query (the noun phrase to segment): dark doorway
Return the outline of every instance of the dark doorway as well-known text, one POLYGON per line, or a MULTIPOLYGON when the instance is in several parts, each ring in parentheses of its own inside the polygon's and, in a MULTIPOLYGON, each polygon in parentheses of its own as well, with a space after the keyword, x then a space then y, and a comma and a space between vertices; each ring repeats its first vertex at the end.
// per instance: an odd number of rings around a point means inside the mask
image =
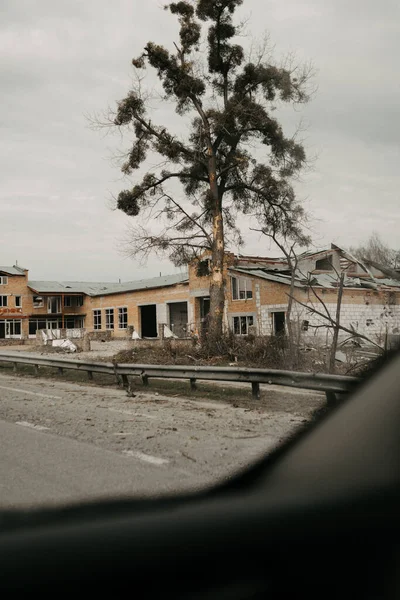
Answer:
POLYGON ((0 339, 4 339, 5 337, 5 321, 0 321, 0 339))
POLYGON ((187 336, 188 322, 188 309, 187 302, 178 302, 169 304, 169 324, 170 328, 175 335, 180 338, 183 338, 187 336))
POLYGON ((142 338, 145 337, 153 338, 158 336, 157 327, 156 305, 140 306, 141 318, 141 334, 142 338))
POLYGON ((210 309, 210 298, 208 297, 202 297, 198 300, 200 300, 200 317, 202 321, 209 313, 210 309))
POLYGON ((200 334, 202 337, 206 335, 208 327, 208 321, 207 317, 210 312, 210 297, 199 297, 200 309, 200 334))
POLYGON ((276 335, 284 335, 285 331, 285 313, 283 312, 275 312, 273 313, 274 333, 276 335))

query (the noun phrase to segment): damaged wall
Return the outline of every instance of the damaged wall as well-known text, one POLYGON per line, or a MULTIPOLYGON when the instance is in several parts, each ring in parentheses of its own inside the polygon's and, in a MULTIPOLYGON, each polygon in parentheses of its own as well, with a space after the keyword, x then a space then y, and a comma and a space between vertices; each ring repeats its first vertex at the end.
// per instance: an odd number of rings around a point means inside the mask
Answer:
MULTIPOLYGON (((383 342, 385 334, 400 334, 400 305, 394 305, 374 303, 366 303, 360 304, 353 302, 349 303, 344 292, 341 310, 340 323, 350 329, 354 328, 358 332, 370 338, 375 342, 383 342)), ((292 321, 300 326, 305 325, 304 332, 313 337, 326 338, 328 328, 320 326, 327 325, 327 320, 310 312, 304 307, 294 302, 292 312, 292 321), (308 321, 308 326, 304 323, 308 321)), ((287 312, 287 303, 261 306, 261 331, 263 335, 273 335, 273 312, 278 311, 287 312)), ((330 315, 335 319, 337 303, 324 301, 330 315)), ((310 306, 323 313, 325 308, 318 302, 309 302, 310 306)), ((340 338, 348 337, 348 333, 341 331, 340 338)))

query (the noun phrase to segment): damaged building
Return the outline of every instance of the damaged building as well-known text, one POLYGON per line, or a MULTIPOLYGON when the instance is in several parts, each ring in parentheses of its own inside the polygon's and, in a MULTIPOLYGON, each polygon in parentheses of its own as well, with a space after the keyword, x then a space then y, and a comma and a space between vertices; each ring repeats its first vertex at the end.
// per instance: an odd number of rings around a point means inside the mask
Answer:
MULTIPOLYGON (((288 301, 292 282, 294 299, 291 314, 291 322, 306 336, 327 337, 331 330, 326 315, 336 316, 340 274, 344 276, 340 318, 341 324, 352 332, 362 334, 379 343, 385 335, 397 335, 400 330, 400 273, 372 262, 360 261, 333 243, 330 248, 315 252, 306 252, 298 256, 294 275, 286 258, 239 256, 227 252, 225 269, 226 291, 224 325, 236 334, 284 335, 287 330, 288 301)), ((189 264, 187 272, 123 283, 48 281, 30 281, 27 270, 20 267, 0 267, 0 339, 22 339, 35 338, 37 330, 57 333, 64 329, 72 338, 75 331, 109 332, 112 337, 132 337, 153 339, 165 336, 184 338, 195 332, 200 332, 210 310, 210 283, 207 254, 200 260, 189 264)))

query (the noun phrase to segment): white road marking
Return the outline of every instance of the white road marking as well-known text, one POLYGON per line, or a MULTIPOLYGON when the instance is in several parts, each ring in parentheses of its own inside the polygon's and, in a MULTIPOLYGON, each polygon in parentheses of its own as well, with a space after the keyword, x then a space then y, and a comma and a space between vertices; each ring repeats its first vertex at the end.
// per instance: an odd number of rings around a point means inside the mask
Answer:
POLYGON ((34 429, 40 431, 49 430, 49 428, 47 427, 33 424, 26 421, 19 421, 15 424, 22 426, 34 429))
POLYGON ((166 464, 168 464, 170 461, 166 459, 161 458, 150 455, 137 451, 128 450, 124 450, 123 453, 124 454, 128 456, 131 456, 138 459, 148 463, 160 466, 166 464))
POLYGON ((0 389, 2 389, 14 392, 27 394, 45 398, 60 400, 62 399, 61 397, 35 392, 30 391, 22 389, 11 387, 1 386, 0 384, 0 389))
POLYGON ((112 408, 108 407, 111 412, 115 412, 120 414, 124 414, 134 416, 147 418, 152 419, 159 419, 159 417, 151 415, 140 413, 134 411, 124 410, 112 408))

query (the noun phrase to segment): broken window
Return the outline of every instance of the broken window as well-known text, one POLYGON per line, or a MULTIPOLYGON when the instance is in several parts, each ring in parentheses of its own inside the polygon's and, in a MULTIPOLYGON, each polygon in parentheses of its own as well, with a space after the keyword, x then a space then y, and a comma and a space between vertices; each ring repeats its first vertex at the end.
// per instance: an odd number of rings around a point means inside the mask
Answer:
POLYGON ((21 296, 15 296, 15 305, 18 309, 19 308, 22 306, 21 300, 21 296))
POLYGON ((122 308, 118 308, 118 323, 119 329, 126 329, 128 325, 128 316, 127 307, 120 307, 122 308))
POLYGON ((236 335, 247 335, 250 327, 254 325, 254 319, 253 315, 245 315, 243 316, 236 316, 232 318, 233 324, 233 330, 236 335))
POLYGON ((112 308, 108 309, 107 308, 105 312, 106 318, 106 329, 110 330, 113 329, 114 329, 114 309, 112 308))
POLYGON ((44 302, 42 297, 38 296, 33 296, 33 307, 36 308, 43 308, 44 306, 44 302))
POLYGON ((94 310, 93 313, 94 330, 100 330, 101 328, 101 310, 94 310))
POLYGON ((252 283, 251 279, 246 278, 242 277, 231 277, 232 287, 232 299, 235 300, 250 299, 253 297, 252 292, 252 283))
POLYGON ((8 296, 4 295, 2 296, 0 296, 0 307, 7 307, 8 305, 8 296))
POLYGON ((210 275, 211 271, 211 263, 210 259, 207 259, 199 261, 198 260, 196 272, 197 277, 205 277, 210 275))
POLYGON ((332 254, 321 259, 316 261, 316 267, 315 265, 316 270, 320 270, 329 271, 333 270, 332 261, 332 254))
POLYGON ((67 307, 79 307, 83 306, 83 296, 65 296, 64 299, 64 306, 67 307))
POLYGON ((308 331, 309 327, 309 321, 307 320, 303 320, 302 323, 302 331, 308 331))
POLYGON ((0 276, 0 285, 7 285, 8 283, 8 277, 6 276, 0 276))

